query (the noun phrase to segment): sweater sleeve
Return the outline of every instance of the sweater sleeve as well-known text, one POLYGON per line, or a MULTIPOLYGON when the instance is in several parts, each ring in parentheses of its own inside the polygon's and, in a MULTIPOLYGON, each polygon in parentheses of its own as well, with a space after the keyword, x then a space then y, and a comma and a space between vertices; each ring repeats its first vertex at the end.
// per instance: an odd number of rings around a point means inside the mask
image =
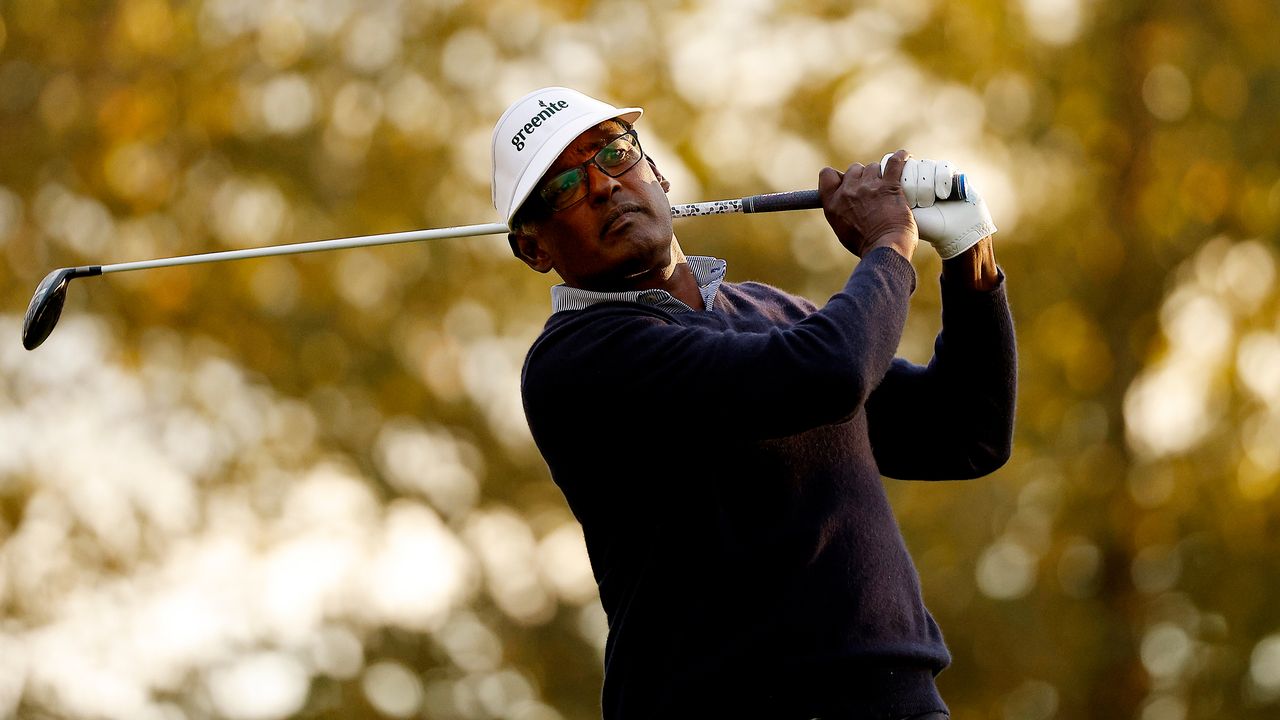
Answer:
POLYGON ((1014 331, 1001 273, 999 285, 988 293, 942 284, 942 329, 936 340, 933 357, 927 366, 917 366, 898 358, 867 401, 868 427, 875 458, 883 476, 901 479, 967 479, 986 475, 1004 465, 1011 452, 1016 394, 1017 359, 1014 331))
POLYGON ((526 411, 536 436, 539 423, 558 417, 587 417, 600 426, 631 426, 651 420, 664 429, 734 434, 744 439, 784 436, 849 417, 864 403, 890 366, 903 330, 910 296, 915 286, 915 271, 907 260, 890 248, 870 252, 855 269, 842 291, 833 296, 825 307, 794 324, 764 332, 746 332, 682 325, 638 307, 616 305, 599 312, 586 311, 542 336, 528 354, 523 381, 526 411))

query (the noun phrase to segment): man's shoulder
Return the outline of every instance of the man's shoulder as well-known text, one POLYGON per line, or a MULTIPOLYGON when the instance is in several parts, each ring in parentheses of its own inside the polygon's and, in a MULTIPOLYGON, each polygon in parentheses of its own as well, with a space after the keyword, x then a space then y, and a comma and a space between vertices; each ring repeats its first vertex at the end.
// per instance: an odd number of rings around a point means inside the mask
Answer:
POLYGON ((565 367, 564 361, 579 359, 592 353, 602 338, 611 337, 616 341, 617 332, 625 327, 640 324, 675 324, 676 320, 671 314, 659 309, 631 302, 602 302, 583 309, 560 311, 552 314, 526 354, 525 367, 526 375, 532 365, 565 367))
POLYGON ((730 305, 740 309, 751 306, 770 311, 780 310, 789 315, 796 313, 806 315, 813 312, 817 309, 816 305, 806 298, 765 283, 754 281, 724 283, 721 287, 721 292, 730 305))
POLYGON ((748 280, 737 282, 725 282, 720 287, 725 290, 755 297, 780 298, 796 298, 793 294, 772 285, 757 281, 748 280))
POLYGON ((548 339, 559 339, 583 332, 598 332, 607 328, 636 321, 673 323, 677 321, 672 314, 661 309, 634 302, 620 301, 610 301, 597 303, 585 308, 554 312, 548 319, 534 344, 534 348, 548 339))

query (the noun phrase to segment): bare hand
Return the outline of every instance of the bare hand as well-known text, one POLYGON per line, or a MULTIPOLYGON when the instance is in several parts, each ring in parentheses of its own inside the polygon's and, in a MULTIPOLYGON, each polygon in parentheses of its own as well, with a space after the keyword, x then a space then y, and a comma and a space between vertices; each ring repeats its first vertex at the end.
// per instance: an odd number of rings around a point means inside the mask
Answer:
POLYGON ((882 175, 879 162, 866 166, 855 162, 844 174, 828 166, 820 172, 818 187, 827 221, 842 244, 855 255, 862 257, 876 247, 884 246, 891 247, 908 259, 912 257, 918 238, 915 220, 901 187, 902 170, 909 153, 900 149, 888 161, 882 175))

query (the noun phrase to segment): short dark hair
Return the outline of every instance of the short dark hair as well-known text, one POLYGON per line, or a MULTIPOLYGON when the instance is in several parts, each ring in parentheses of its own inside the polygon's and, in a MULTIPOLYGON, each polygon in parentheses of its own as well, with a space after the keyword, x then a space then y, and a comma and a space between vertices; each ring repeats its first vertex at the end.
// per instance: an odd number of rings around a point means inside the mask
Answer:
MULTIPOLYGON (((520 230, 528 232, 551 216, 552 209, 540 198, 535 185, 535 190, 529 195, 513 215, 509 224, 509 229, 513 232, 520 230)), ((600 127, 610 123, 618 125, 623 133, 631 131, 633 126, 621 118, 613 118, 601 122, 593 127, 600 127)))

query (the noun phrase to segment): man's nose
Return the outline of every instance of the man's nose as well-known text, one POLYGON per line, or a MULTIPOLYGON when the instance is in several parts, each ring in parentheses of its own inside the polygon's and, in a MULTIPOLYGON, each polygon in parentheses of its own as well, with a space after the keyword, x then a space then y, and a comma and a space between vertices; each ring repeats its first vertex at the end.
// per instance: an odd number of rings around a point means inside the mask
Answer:
POLYGON ((621 187, 620 179, 609 175, 594 163, 589 163, 588 168, 588 191, 592 202, 599 202, 607 199, 621 187))

